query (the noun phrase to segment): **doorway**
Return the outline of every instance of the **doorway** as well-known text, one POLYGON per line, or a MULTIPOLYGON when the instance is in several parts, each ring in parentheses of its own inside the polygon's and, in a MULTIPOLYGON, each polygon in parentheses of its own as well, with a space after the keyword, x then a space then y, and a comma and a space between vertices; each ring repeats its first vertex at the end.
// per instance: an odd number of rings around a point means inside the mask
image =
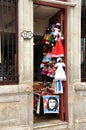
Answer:
POLYGON ((38 122, 55 119, 55 120, 59 119, 64 121, 68 121, 68 112, 67 85, 67 79, 66 77, 66 81, 64 81, 60 82, 62 86, 62 91, 55 93, 55 89, 56 83, 54 79, 55 73, 56 70, 55 65, 57 61, 57 58, 61 58, 61 59, 65 64, 65 72, 67 78, 67 68, 66 51, 66 45, 67 47, 66 38, 66 15, 66 9, 64 8, 49 5, 46 3, 41 2, 35 3, 34 1, 34 82, 33 86, 34 94, 34 109, 33 107, 34 113, 34 123, 37 122, 38 122), (59 36, 57 36, 62 38, 62 45, 64 49, 64 56, 50 58, 49 55, 55 47, 56 43, 56 42, 52 37, 49 41, 50 36, 52 33, 52 29, 56 27, 56 23, 60 31, 59 32, 59 36), (57 110, 56 112, 52 111, 50 112, 45 110, 46 104, 45 102, 48 101, 49 97, 53 97, 57 99, 58 105, 57 110), (51 75, 53 76, 50 76, 49 69, 53 70, 54 72, 54 77, 52 73, 51 75), (47 55, 48 53, 47 61, 44 61, 44 59, 47 55), (46 68, 46 73, 44 69, 44 68, 46 68), (51 65, 51 64, 53 64, 52 68, 51 65), (42 74, 45 73, 47 74, 42 74))

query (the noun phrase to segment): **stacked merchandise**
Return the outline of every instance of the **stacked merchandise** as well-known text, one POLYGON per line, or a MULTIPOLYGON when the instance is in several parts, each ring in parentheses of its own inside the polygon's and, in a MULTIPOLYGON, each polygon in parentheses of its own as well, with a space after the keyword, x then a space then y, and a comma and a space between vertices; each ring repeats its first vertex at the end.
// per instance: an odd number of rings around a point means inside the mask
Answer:
POLYGON ((65 65, 62 60, 62 59, 64 56, 64 52, 63 41, 64 39, 61 34, 61 29, 60 31, 61 26, 60 23, 55 23, 57 24, 53 24, 51 27, 51 29, 48 29, 44 35, 44 37, 42 41, 43 46, 44 50, 43 51, 44 57, 42 61, 40 66, 41 70, 41 72, 43 83, 48 82, 50 82, 51 83, 51 87, 52 85, 53 80, 55 80, 56 84, 55 91, 57 93, 63 93, 62 81, 65 81, 66 79, 66 77, 65 72, 63 68, 65 67, 65 65))
POLYGON ((64 52, 63 41, 64 39, 61 34, 61 29, 60 31, 61 26, 60 23, 55 23, 57 24, 53 24, 50 28, 51 29, 47 29, 44 35, 44 37, 42 41, 43 47, 43 54, 44 56, 42 61, 40 65, 41 73, 43 84, 44 87, 42 89, 41 94, 43 98, 44 109, 44 113, 59 113, 59 96, 54 94, 62 94, 63 92, 63 88, 62 81, 66 81, 66 75, 64 70, 65 64, 63 62, 64 52), (58 105, 56 105, 56 111, 52 111, 55 109, 50 109, 49 111, 48 107, 50 106, 46 105, 45 105, 49 98, 50 100, 51 98, 53 99, 49 101, 51 102, 55 102, 53 103, 57 102, 58 105), (55 84, 54 89, 52 83, 55 82, 55 84))

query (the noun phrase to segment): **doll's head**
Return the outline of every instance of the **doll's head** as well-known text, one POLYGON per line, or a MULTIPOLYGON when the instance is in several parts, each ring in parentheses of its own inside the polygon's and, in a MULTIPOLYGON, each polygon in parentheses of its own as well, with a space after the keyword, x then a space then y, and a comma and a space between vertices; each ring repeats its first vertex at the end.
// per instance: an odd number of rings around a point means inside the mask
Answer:
POLYGON ((61 28, 61 24, 60 23, 56 23, 55 27, 58 28, 59 31, 61 28))
POLYGON ((62 62, 62 58, 58 57, 60 58, 57 58, 57 62, 62 62))
POLYGON ((60 29, 61 28, 60 23, 56 23, 53 29, 54 30, 53 33, 53 35, 56 42, 60 36, 61 38, 61 34, 60 29))
POLYGON ((52 24, 51 27, 51 33, 54 32, 55 24, 52 24))

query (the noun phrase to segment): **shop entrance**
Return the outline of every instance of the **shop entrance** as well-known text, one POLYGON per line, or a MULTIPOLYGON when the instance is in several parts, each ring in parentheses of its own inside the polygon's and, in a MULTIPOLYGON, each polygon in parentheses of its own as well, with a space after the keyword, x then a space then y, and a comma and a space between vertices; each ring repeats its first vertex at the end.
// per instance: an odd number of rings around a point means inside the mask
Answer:
POLYGON ((33 85, 34 97, 34 109, 33 107, 34 115, 34 122, 39 122, 52 119, 59 119, 64 121, 68 121, 68 98, 67 89, 68 91, 67 84, 67 67, 66 50, 67 46, 66 37, 67 37, 66 32, 67 31, 66 26, 66 9, 62 7, 62 8, 57 5, 53 5, 43 2, 36 2, 38 1, 34 2, 34 81, 33 85), (53 101, 53 105, 50 106, 50 103, 51 105, 53 101), (61 75, 60 73, 61 71, 61 75))

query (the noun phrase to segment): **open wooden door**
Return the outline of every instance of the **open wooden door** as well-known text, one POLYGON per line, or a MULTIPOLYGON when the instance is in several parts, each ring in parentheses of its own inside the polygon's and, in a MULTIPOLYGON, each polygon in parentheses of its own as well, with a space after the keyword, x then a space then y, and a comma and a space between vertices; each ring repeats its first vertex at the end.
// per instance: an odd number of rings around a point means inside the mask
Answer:
MULTIPOLYGON (((57 4, 50 4, 52 3, 37 1, 38 0, 34 1, 34 24, 35 28, 34 32, 35 36, 35 42, 34 40, 36 52, 36 54, 34 50, 34 63, 38 62, 40 63, 38 65, 37 63, 37 67, 35 63, 34 66, 34 68, 39 67, 39 70, 41 74, 40 67, 41 62, 39 60, 43 58, 44 57, 43 53, 44 54, 43 50, 44 48, 44 44, 42 44, 42 39, 43 41, 44 34, 42 33, 43 29, 43 27, 45 31, 48 26, 49 28, 53 25, 52 24, 60 23, 61 26, 60 31, 63 38, 62 45, 63 43, 64 51, 64 57, 62 57, 62 59, 65 64, 66 81, 62 81, 63 91, 63 93, 57 93, 59 94, 53 93, 49 93, 52 88, 52 83, 51 86, 46 85, 42 84, 33 84, 34 88, 33 88, 37 95, 37 91, 39 91, 38 95, 39 93, 41 96, 41 100, 44 95, 45 97, 45 93, 43 96, 43 89, 44 91, 46 87, 48 91, 47 91, 46 95, 59 95, 59 113, 57 114, 53 113, 55 114, 43 114, 43 110, 42 113, 42 114, 40 113, 36 116, 39 118, 41 116, 44 121, 48 116, 48 119, 54 119, 53 117, 55 117, 55 119, 58 119, 65 121, 68 121, 68 92, 67 75, 67 44, 67 28, 66 23, 67 25, 66 10, 66 9, 63 5, 62 7, 57 4), (39 22, 37 21, 39 17, 40 22, 41 21, 39 25, 37 26, 35 25, 35 21, 39 23, 39 22), (44 22, 47 21, 47 23, 45 24, 42 23, 45 17, 45 21, 44 22), (54 14, 50 16, 49 15, 52 12, 54 12, 54 14), (45 9, 46 10, 47 10, 45 14, 44 16, 45 9), (37 38, 39 42, 37 45, 37 38), (40 48, 41 48, 41 52, 39 53, 40 48), (41 28, 39 32, 39 30, 41 24, 41 28), (46 17, 47 14, 48 16, 46 17), (50 9, 50 13, 49 12, 50 9), (41 12, 41 16, 40 14, 41 12), (36 16, 40 16, 38 17, 36 16), (46 20, 47 19, 49 20, 46 20), (40 34, 42 35, 39 35, 40 34), (40 55, 42 56, 39 56, 40 55), (39 89, 40 88, 42 89, 39 89), (48 89, 49 88, 51 89, 48 89)), ((42 82, 41 75, 39 73, 35 75, 38 76, 34 79, 37 79, 37 82, 42 82)), ((43 99, 41 104, 40 102, 40 105, 43 105, 43 99)), ((44 106, 40 107, 42 109, 43 107, 44 106)), ((36 72, 38 72, 37 70, 36 72)), ((35 80, 34 82, 36 82, 35 80)))

